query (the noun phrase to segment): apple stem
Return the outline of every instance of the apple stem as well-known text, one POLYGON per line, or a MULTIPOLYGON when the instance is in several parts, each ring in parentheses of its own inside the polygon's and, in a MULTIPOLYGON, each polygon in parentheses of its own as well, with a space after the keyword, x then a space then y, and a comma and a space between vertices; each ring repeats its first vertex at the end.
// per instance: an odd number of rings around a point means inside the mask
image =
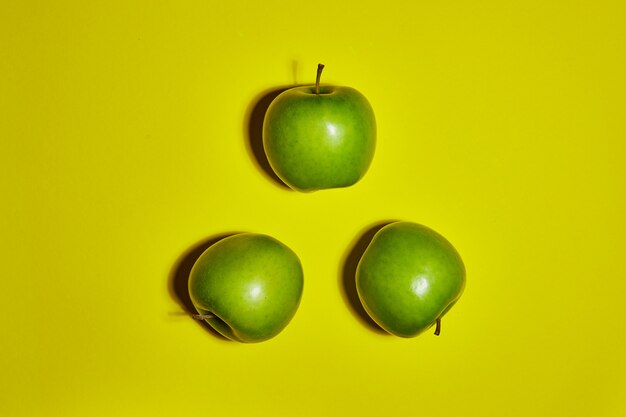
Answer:
POLYGON ((319 95, 320 91, 320 81, 322 72, 324 68, 324 65, 320 63, 319 65, 318 63, 315 90, 315 94, 318 95, 319 95))
POLYGON ((436 323, 436 328, 434 333, 437 337, 438 336, 440 335, 441 327, 441 319, 439 318, 437 318, 436 323))
POLYGON ((195 314, 191 316, 197 320, 203 320, 213 318, 216 316, 212 314, 195 314))

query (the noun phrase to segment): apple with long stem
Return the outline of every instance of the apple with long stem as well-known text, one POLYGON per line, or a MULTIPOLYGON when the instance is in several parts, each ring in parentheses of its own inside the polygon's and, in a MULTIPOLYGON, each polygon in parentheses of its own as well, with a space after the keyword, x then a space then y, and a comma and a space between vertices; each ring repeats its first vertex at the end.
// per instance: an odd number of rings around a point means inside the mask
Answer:
POLYGON ((263 126, 263 143, 265 152, 270 165, 279 178, 292 189, 305 192, 323 189, 347 187, 356 183, 365 175, 373 160, 376 144, 376 123, 373 110, 367 99, 359 92, 351 87, 324 85, 319 84, 324 66, 319 63, 315 85, 295 87, 285 91, 276 97, 267 110, 263 126))

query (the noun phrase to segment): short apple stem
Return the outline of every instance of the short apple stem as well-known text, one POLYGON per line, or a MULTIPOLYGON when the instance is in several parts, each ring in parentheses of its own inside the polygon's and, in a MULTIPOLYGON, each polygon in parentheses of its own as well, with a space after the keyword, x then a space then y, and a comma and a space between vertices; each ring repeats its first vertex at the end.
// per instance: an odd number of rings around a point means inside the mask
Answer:
POLYGON ((197 320, 203 320, 213 318, 216 316, 212 314, 195 314, 191 316, 197 320))
POLYGON ((436 328, 434 333, 437 337, 438 336, 440 335, 441 327, 441 319, 439 318, 437 318, 436 323, 436 328))
POLYGON ((315 90, 315 94, 318 95, 320 94, 320 81, 322 72, 324 68, 324 65, 320 63, 319 65, 318 63, 315 90))

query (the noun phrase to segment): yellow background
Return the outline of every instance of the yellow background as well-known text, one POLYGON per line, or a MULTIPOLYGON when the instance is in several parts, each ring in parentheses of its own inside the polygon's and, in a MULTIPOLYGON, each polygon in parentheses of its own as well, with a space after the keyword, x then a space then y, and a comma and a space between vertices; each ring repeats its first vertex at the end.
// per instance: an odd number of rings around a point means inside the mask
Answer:
POLYGON ((172 415, 294 416, 403 415, 448 416, 626 416, 625 319, 626 266, 626 7, 622 1, 548 1, 348 2, 319 0, 312 2, 61 2, 5 2, 0 7, 1 273, 0 412, 1 416, 172 415), (353 86, 369 97, 378 119, 378 149, 366 178, 351 188, 299 195, 275 184, 253 152, 264 94, 280 87, 313 82, 318 61, 326 64, 323 82, 353 86), (186 314, 180 278, 206 241, 237 230, 271 234, 299 253, 305 272, 305 291, 298 314, 281 335, 265 343, 248 345, 220 340, 186 314), (442 335, 402 339, 378 333, 360 316, 346 278, 360 238, 375 225, 393 218, 423 223, 445 235, 458 249, 467 265, 467 292, 443 321, 442 335))

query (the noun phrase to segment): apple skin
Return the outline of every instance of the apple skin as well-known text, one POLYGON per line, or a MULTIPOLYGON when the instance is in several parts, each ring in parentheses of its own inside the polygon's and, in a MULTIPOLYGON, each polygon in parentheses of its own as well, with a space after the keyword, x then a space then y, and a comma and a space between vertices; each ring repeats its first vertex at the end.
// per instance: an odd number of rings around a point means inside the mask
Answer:
POLYGON ((338 86, 321 86, 320 93, 316 95, 314 86, 303 86, 289 89, 277 96, 267 109, 263 126, 263 139, 264 149, 270 165, 280 179, 292 189, 305 192, 323 189, 347 187, 356 183, 365 175, 373 159, 376 143, 376 123, 373 109, 365 97, 354 88, 338 86))
POLYGON ((381 328, 394 335, 407 338, 417 336, 435 324, 458 301, 465 287, 465 268, 461 257, 449 241, 433 230, 425 226, 409 222, 396 222, 385 226, 377 232, 364 253, 357 267, 356 284, 358 295, 366 311, 381 328))
POLYGON ((251 233, 242 233, 225 238, 208 248, 196 261, 190 273, 188 285, 190 297, 199 314, 213 316, 204 320, 221 334, 229 339, 242 342, 260 342, 274 337, 284 329, 295 315, 301 299, 303 288, 303 272, 299 258, 290 248, 270 236, 251 233))

